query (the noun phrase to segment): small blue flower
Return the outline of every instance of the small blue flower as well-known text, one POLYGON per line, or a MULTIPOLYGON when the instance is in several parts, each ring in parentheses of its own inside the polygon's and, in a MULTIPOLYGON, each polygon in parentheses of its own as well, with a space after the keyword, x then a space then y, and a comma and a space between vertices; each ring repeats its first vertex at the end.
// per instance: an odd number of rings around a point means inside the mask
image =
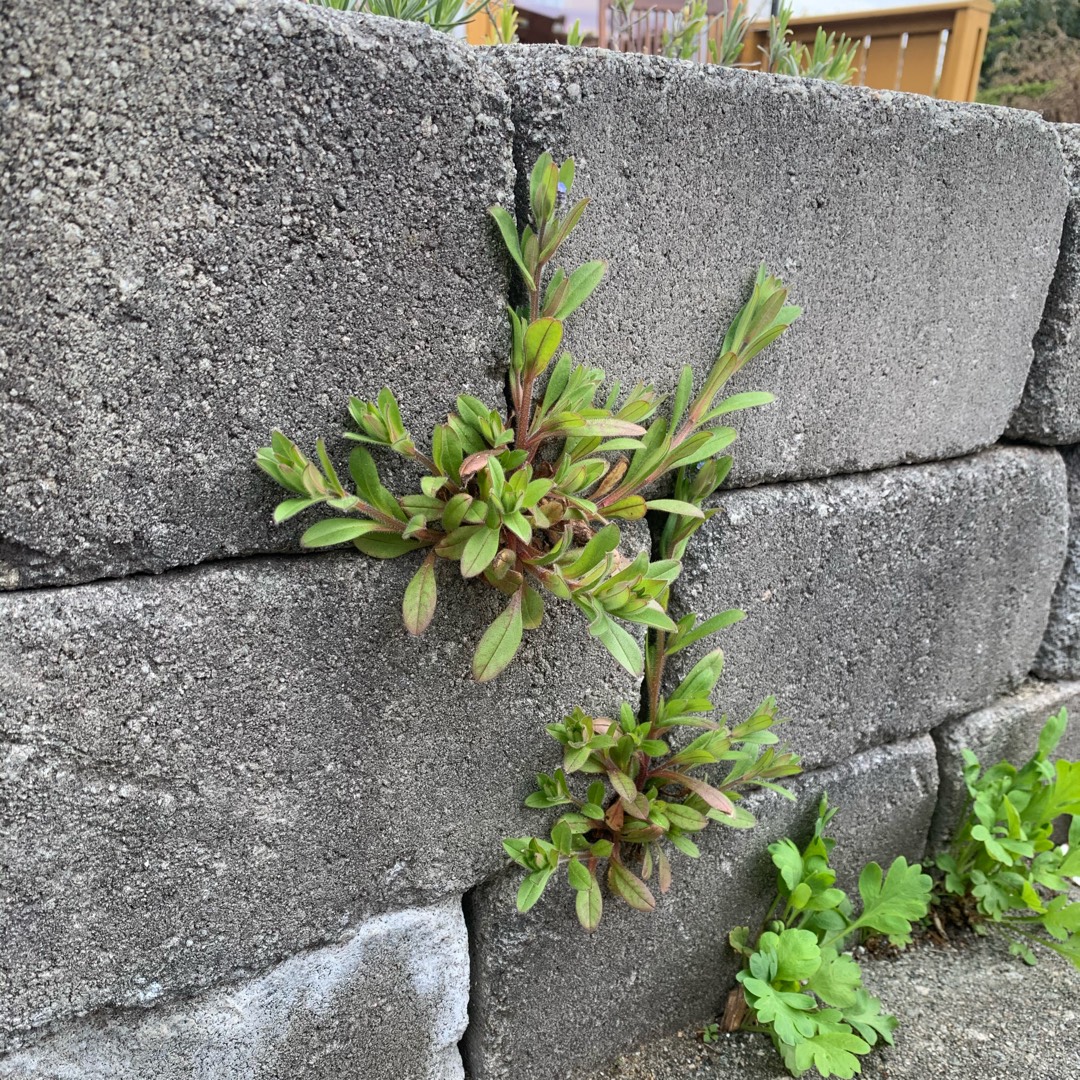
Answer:
POLYGON ((559 181, 557 187, 558 194, 563 195, 567 194, 567 189, 565 184, 561 181, 559 181))

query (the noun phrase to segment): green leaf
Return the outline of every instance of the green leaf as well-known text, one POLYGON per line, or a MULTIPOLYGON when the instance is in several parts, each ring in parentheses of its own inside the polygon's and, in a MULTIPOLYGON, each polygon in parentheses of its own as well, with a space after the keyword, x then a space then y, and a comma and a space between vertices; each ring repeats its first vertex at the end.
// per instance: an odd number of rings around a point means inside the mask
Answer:
POLYGON ((657 499, 646 502, 646 508, 672 514, 704 520, 705 515, 701 508, 691 503, 675 499, 657 499))
POLYGON ((273 519, 275 523, 280 524, 288 520, 305 509, 318 503, 323 500, 316 498, 289 499, 279 503, 274 512, 273 519))
MULTIPOLYGON (((324 547, 351 541, 372 532, 385 531, 386 527, 375 521, 344 518, 334 518, 321 521, 309 527, 301 537, 301 545, 309 548, 324 547)), ((389 535, 399 536, 393 533, 389 535)))
POLYGON ((737 977, 744 987, 748 1003, 755 1012, 760 1023, 771 1026, 780 1042, 794 1045, 803 1042, 814 1035, 817 1026, 811 1012, 816 1008, 816 1000, 808 994, 777 990, 768 982, 752 976, 745 970, 738 973, 737 977))
POLYGON ((478 682, 486 682, 498 675, 511 661, 521 644, 523 632, 521 592, 516 592, 505 610, 486 630, 476 650, 473 661, 473 673, 478 682))
POLYGON ((774 396, 767 392, 745 392, 732 395, 726 398, 703 418, 702 423, 707 423, 723 415, 733 412, 769 404, 775 400, 774 396))
POLYGON ((650 890, 644 882, 620 863, 613 860, 609 864, 608 883, 613 893, 623 898, 632 908, 642 911, 653 911, 656 902, 650 890))
POLYGON ((881 866, 873 862, 867 864, 859 878, 859 891, 863 901, 863 911, 853 927, 870 928, 887 935, 889 942, 895 945, 910 944, 912 923, 925 917, 928 911, 933 879, 923 873, 919 864, 909 866, 904 856, 898 856, 891 865, 883 882, 881 866))
POLYGON ((861 971, 858 964, 847 955, 838 955, 835 949, 828 948, 821 951, 820 965, 809 977, 807 987, 828 1005, 843 1009, 855 1005, 861 985, 861 971))
POLYGON ((488 212, 495 221, 508 251, 518 268, 526 285, 530 290, 535 287, 533 279, 526 266, 522 257, 519 239, 515 223, 508 212, 498 205, 489 208, 488 212))
POLYGON ((614 790, 623 798, 632 803, 637 798, 638 792, 637 788, 633 780, 626 774, 617 769, 608 771, 608 777, 614 790))
POLYGON ((842 1028, 838 1030, 820 1031, 803 1041, 793 1049, 795 1068, 799 1074, 813 1066, 823 1078, 836 1077, 849 1080, 862 1070, 857 1056, 870 1053, 870 1047, 863 1039, 842 1028))
POLYGON ((700 855, 700 850, 694 842, 688 837, 674 831, 668 832, 668 838, 673 845, 684 854, 692 858, 698 858, 700 855))
POLYGON ((589 297, 599 284, 606 270, 606 263, 602 261, 592 261, 584 264, 572 272, 567 281, 567 288, 555 316, 558 320, 564 320, 589 297))
POLYGON ((466 543, 461 559, 461 570, 463 578, 471 578, 478 576, 491 564, 499 550, 499 531, 483 527, 472 535, 466 543))
POLYGON ((734 816, 734 806, 727 796, 706 782, 700 779, 675 770, 656 770, 653 775, 668 782, 679 784, 692 792, 713 808, 730 816, 734 816))
POLYGON ((575 858, 571 858, 568 863, 567 869, 568 873, 568 880, 571 887, 577 891, 581 891, 589 889, 593 879, 587 868, 575 858))
POLYGON ((411 635, 421 635, 431 621, 436 607, 437 591, 434 566, 436 556, 432 551, 424 560, 406 588, 403 600, 403 617, 405 625, 411 635))
POLYGON ((531 909, 540 898, 547 884, 554 872, 554 868, 547 868, 530 873, 522 882, 518 891, 516 901, 517 909, 520 913, 524 913, 531 909))
POLYGON ((386 559, 394 558, 420 549, 423 545, 420 541, 403 539, 399 533, 388 531, 372 531, 354 539, 354 544, 360 551, 372 557, 386 559))
POLYGON ((1049 717, 1045 723, 1039 735, 1037 752, 1040 757, 1049 758, 1056 749, 1064 734, 1068 721, 1067 710, 1063 707, 1058 713, 1049 717))
POLYGON ((588 889, 577 892, 575 905, 579 922, 586 931, 591 932, 597 928, 602 915, 602 895, 596 876, 590 873, 590 884, 588 889))
POLYGON ((759 940, 759 950, 773 948, 777 957, 776 980, 799 982, 810 978, 817 970, 821 963, 821 951, 819 947, 816 934, 808 930, 787 928, 778 935, 770 932, 763 933, 759 940))
POLYGON ((896 1017, 882 1013, 880 1000, 861 988, 856 991, 856 998, 854 1004, 843 1007, 843 1018, 870 1046, 875 1045, 878 1039, 889 1045, 893 1045, 893 1033, 899 1024, 896 1017))
POLYGON ((351 452, 349 460, 349 468, 355 484, 358 496, 367 503, 388 516, 403 521, 407 521, 407 515, 393 496, 380 482, 376 466, 371 454, 358 446, 351 452))
POLYGON ((563 324, 559 320, 551 318, 541 318, 529 324, 525 333, 524 342, 526 369, 530 376, 537 376, 545 370, 559 347, 563 337, 563 324))

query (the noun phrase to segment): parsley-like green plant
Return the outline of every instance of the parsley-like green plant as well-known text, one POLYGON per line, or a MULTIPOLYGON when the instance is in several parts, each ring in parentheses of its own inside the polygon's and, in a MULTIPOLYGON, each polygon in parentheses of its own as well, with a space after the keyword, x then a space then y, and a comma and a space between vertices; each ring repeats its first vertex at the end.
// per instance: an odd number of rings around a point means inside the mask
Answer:
POLYGON ((480 638, 473 660, 474 678, 484 682, 501 673, 519 649, 524 631, 541 625, 545 594, 569 601, 587 618, 589 630, 630 673, 642 674, 643 655, 626 622, 673 633, 678 629, 660 600, 682 567, 679 558, 626 557, 619 552, 619 520, 641 520, 649 509, 675 514, 674 535, 711 515, 700 506, 725 477, 731 460, 721 455, 736 437, 734 429, 716 423, 730 413, 773 400, 768 393, 740 393, 716 401, 729 379, 789 327, 801 310, 788 304, 782 282, 760 269, 750 297, 733 322, 696 394, 692 368, 683 367, 668 416, 656 417, 658 393, 640 382, 624 394, 616 383, 597 404, 604 374, 560 351, 566 319, 592 294, 606 271, 603 261, 589 261, 569 272, 552 261, 583 215, 589 200, 566 203, 575 176, 572 160, 557 166, 545 152, 530 175, 530 221, 520 232, 501 206, 490 211, 524 286, 524 304, 508 308, 512 341, 509 367, 510 415, 466 394, 457 398, 457 410, 433 430, 428 453, 420 450, 403 424, 397 400, 385 387, 374 402, 352 398, 348 408, 357 428, 345 437, 405 457, 425 469, 418 491, 398 498, 382 485, 373 455, 359 445, 348 460, 353 489, 346 487, 319 439, 314 461, 279 431, 257 455, 257 464, 290 493, 274 512, 278 522, 316 506, 335 513, 307 529, 300 542, 311 549, 349 543, 371 557, 394 558, 417 550, 427 553, 404 593, 403 612, 406 629, 420 635, 430 624, 437 602, 436 562, 456 562, 464 579, 481 578, 508 597, 507 606, 480 638), (667 474, 682 471, 674 498, 647 499, 643 492, 667 474))
POLYGON ((813 1067, 823 1077, 850 1078, 860 1071, 859 1056, 867 1054, 879 1041, 892 1045, 897 1019, 882 1012, 881 1001, 863 989, 861 967, 844 949, 871 934, 885 935, 891 944, 901 947, 911 943, 913 924, 927 916, 933 879, 900 855, 885 873, 874 861, 865 866, 857 882, 862 903, 858 916, 848 895, 835 885, 836 874, 828 862, 836 842, 824 833, 836 811, 823 796, 811 841, 802 851, 788 838, 773 844, 768 849, 778 871, 777 895, 755 942, 748 927, 737 927, 728 935, 731 945, 744 959, 725 1013, 724 1028, 768 1033, 791 1074, 799 1077, 813 1067))
POLYGON ((1037 962, 1033 946, 1048 948, 1080 967, 1080 902, 1069 902, 1069 879, 1080 874, 1080 761, 1050 760, 1069 722, 1064 709, 1047 720, 1040 734, 1035 754, 1020 769, 1004 761, 982 772, 976 755, 965 748, 963 774, 969 797, 967 809, 947 853, 938 856, 936 863, 943 876, 938 888, 939 903, 949 896, 970 897, 975 904, 976 930, 985 933, 988 924, 1010 938, 1010 951, 1030 964, 1037 962), (1051 835, 1056 818, 1070 816, 1067 851, 1055 843, 1051 835))

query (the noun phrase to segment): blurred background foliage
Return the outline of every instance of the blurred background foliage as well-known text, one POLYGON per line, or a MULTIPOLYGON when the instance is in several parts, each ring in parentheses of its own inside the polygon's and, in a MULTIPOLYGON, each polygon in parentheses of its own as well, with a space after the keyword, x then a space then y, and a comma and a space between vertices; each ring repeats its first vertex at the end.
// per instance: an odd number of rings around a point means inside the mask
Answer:
POLYGON ((990 25, 987 46, 982 67, 978 100, 986 103, 1035 110, 1052 122, 1080 123, 1080 0, 998 0, 990 25))

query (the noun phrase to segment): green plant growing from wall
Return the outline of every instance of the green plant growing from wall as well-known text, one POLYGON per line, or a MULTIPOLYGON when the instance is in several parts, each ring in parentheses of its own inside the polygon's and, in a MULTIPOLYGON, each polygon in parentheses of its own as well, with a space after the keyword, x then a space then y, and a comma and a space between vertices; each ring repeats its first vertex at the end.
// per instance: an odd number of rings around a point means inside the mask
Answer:
MULTIPOLYGON (((695 614, 682 617, 672 630, 650 630, 646 651, 644 705, 638 710, 623 702, 616 719, 591 717, 579 710, 546 729, 562 747, 562 766, 552 774, 540 774, 526 805, 533 808, 572 807, 557 818, 547 839, 535 836, 506 839, 503 846, 510 858, 527 872, 516 897, 519 912, 529 911, 561 868, 576 896, 576 911, 581 925, 589 932, 597 928, 604 908, 600 879, 605 876, 611 893, 639 911, 651 911, 657 902, 649 884, 655 872, 659 891, 666 894, 673 880, 668 847, 696 859, 700 852, 694 837, 715 821, 740 829, 754 826, 754 816, 738 805, 744 788, 766 787, 792 797, 774 781, 800 772, 796 755, 777 748, 775 700, 767 697, 746 721, 729 727, 726 718, 710 719, 716 707, 711 697, 723 667, 722 652, 714 649, 696 663, 669 696, 661 692, 667 658, 744 618, 743 611, 727 610, 699 623, 695 614), (667 740, 681 727, 703 732, 677 750, 667 740), (715 780, 700 774, 701 769, 722 764, 727 773, 715 780), (575 794, 571 786, 575 774, 596 777, 575 794)), ((674 487, 677 498, 699 505, 711 495, 731 464, 728 458, 722 465, 711 461, 694 472, 681 468, 674 487)), ((662 557, 679 563, 688 541, 703 521, 668 514, 661 539, 662 557)), ((668 594, 665 589, 659 604, 667 610, 668 594)))
POLYGON ((968 806, 948 851, 935 860, 943 876, 938 888, 938 903, 956 896, 974 908, 976 930, 985 933, 989 925, 1010 939, 1010 951, 1032 965, 1036 962, 1035 946, 1052 950, 1080 967, 1080 902, 1068 901, 1068 879, 1080 873, 1080 761, 1050 760, 1064 733, 1069 719, 1064 709, 1047 720, 1040 734, 1035 755, 1019 769, 1004 761, 983 772, 973 752, 964 749, 964 780, 969 796, 968 806), (1070 815, 1067 853, 1051 837, 1055 819, 1070 815))
POLYGON ((779 280, 760 270, 750 298, 733 322, 697 394, 690 366, 683 368, 668 417, 654 417, 660 402, 654 389, 639 383, 623 394, 617 384, 598 401, 604 375, 560 351, 565 321, 592 294, 606 271, 603 261, 590 261, 568 272, 552 262, 586 210, 587 198, 561 210, 575 178, 573 162, 557 165, 544 153, 530 174, 531 221, 520 232, 504 208, 490 210, 525 288, 525 304, 508 308, 512 342, 509 369, 510 414, 506 416, 470 395, 457 397, 457 410, 433 430, 428 453, 422 452, 403 425, 396 397, 385 387, 374 401, 350 400, 349 411, 357 427, 346 438, 403 456, 425 469, 419 491, 398 498, 382 485, 373 456, 359 445, 348 460, 352 490, 344 484, 319 439, 314 460, 278 431, 257 455, 257 464, 291 495, 274 512, 278 523, 315 507, 335 512, 307 529, 300 542, 311 549, 350 543, 370 557, 395 558, 418 550, 427 553, 404 594, 403 617, 409 632, 420 635, 430 624, 437 602, 436 562, 456 562, 464 579, 481 578, 507 597, 507 606, 480 639, 473 661, 473 676, 482 682, 497 676, 518 652, 525 631, 541 625, 546 595, 571 602, 587 619, 589 630, 627 671, 641 675, 644 656, 626 623, 678 633, 661 600, 682 567, 679 558, 623 557, 617 521, 641 520, 649 509, 674 514, 682 530, 711 516, 699 506, 727 473, 722 454, 737 432, 716 422, 736 411, 772 400, 769 394, 741 393, 717 400, 727 381, 799 317, 779 280), (684 478, 674 498, 648 498, 642 493, 673 471, 684 478))
MULTIPOLYGON (((860 1071, 859 1057, 870 1052, 879 1041, 892 1045, 897 1019, 882 1012, 881 1001, 863 989, 860 965, 844 951, 848 945, 869 934, 885 935, 891 944, 901 947, 911 943, 913 925, 927 916, 933 880, 900 855, 885 872, 873 861, 864 868, 857 882, 862 903, 858 916, 846 892, 836 887, 836 874, 828 862, 836 842, 824 833, 836 811, 823 796, 811 841, 801 850, 788 838, 768 847, 777 872, 777 894, 756 941, 747 926, 733 929, 728 940, 743 960, 738 987, 730 995, 723 1025, 726 1030, 758 1031, 769 1035, 791 1074, 799 1077, 813 1067, 824 1077, 850 1078, 860 1071)), ((706 1032, 715 1038, 716 1027, 706 1032)))

